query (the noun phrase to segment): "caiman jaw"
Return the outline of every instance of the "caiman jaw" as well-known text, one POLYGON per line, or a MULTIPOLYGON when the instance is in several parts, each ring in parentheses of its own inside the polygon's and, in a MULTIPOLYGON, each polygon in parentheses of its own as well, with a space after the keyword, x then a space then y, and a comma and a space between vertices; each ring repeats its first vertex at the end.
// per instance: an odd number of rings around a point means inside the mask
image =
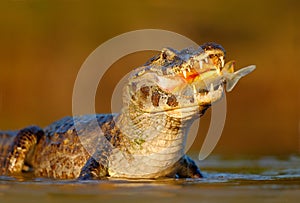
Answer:
POLYGON ((199 105, 203 104, 212 103, 220 99, 222 96, 224 90, 223 87, 224 80, 222 78, 222 74, 221 72, 225 64, 225 58, 223 50, 217 49, 210 49, 205 51, 205 54, 191 58, 189 63, 186 63, 189 65, 188 68, 182 67, 180 76, 185 80, 188 85, 192 86, 193 91, 193 95, 195 102, 199 105))
POLYGON ((221 98, 223 94, 223 86, 224 80, 222 74, 222 70, 224 66, 224 62, 225 52, 218 47, 209 44, 202 46, 199 50, 189 49, 185 49, 181 51, 177 51, 172 49, 164 49, 161 54, 147 62, 145 67, 139 69, 137 73, 132 75, 131 80, 128 87, 129 89, 128 101, 134 106, 134 110, 146 113, 151 113, 168 112, 184 116, 187 115, 196 115, 197 113, 221 98), (185 113, 180 114, 181 111, 185 113))

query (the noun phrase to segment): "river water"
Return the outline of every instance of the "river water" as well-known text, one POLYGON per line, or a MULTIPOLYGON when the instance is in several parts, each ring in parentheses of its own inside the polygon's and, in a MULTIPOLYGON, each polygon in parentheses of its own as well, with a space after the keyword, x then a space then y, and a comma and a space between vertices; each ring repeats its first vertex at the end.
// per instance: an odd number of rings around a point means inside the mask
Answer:
POLYGON ((300 156, 277 157, 271 156, 267 157, 243 158, 233 158, 212 156, 207 159, 199 163, 206 177, 203 179, 183 179, 177 180, 171 179, 149 180, 121 180, 111 179, 107 180, 79 181, 61 181, 38 178, 26 177, 20 177, 16 178, 0 176, 0 203, 13 202, 19 203, 22 202, 62 202, 66 203, 70 202, 74 203, 81 202, 144 202, 223 202, 252 202, 299 202, 300 198, 300 156))

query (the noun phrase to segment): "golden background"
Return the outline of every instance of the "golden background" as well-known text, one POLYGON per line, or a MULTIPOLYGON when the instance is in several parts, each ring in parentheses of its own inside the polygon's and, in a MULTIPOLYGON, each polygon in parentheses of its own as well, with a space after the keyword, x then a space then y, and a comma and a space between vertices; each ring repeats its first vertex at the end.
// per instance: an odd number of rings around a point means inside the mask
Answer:
MULTIPOLYGON (((240 1, 236 0, 218 1, 187 0, 183 1, 158 1, 154 0, 134 1, 88 1, 82 0, 48 1, 13 0, 0 2, 0 130, 17 129, 33 124, 44 126, 62 117, 72 114, 72 97, 73 85, 80 67, 89 54, 102 43, 120 34, 130 31, 149 28, 169 30, 186 36, 199 44, 209 41, 221 43, 227 52, 227 60, 235 59, 239 68, 255 63, 257 70, 241 80, 233 92, 227 94, 227 117, 224 132, 214 152, 216 154, 250 155, 257 154, 295 154, 300 152, 300 86, 299 82, 300 68, 298 64, 299 56, 300 1, 285 0, 277 1, 240 1)), ((96 101, 97 112, 110 112, 110 99, 114 87, 122 76, 135 67, 142 65, 154 52, 144 52, 130 55, 116 62, 100 83, 96 101)), ((208 126, 210 117, 208 113, 201 121, 201 130, 192 150, 199 151, 208 126)))

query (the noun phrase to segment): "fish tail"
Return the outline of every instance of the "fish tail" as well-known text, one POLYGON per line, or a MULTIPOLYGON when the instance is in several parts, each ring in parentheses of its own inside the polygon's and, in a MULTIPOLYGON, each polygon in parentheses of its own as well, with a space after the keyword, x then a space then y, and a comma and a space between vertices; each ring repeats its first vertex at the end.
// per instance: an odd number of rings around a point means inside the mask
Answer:
POLYGON ((256 67, 255 65, 252 65, 248 66, 237 71, 229 75, 232 77, 227 77, 226 80, 226 91, 229 92, 233 89, 239 80, 246 75, 252 72, 256 67))
POLYGON ((226 91, 228 92, 232 91, 232 90, 235 86, 239 80, 242 76, 236 75, 234 77, 230 79, 226 79, 226 91))

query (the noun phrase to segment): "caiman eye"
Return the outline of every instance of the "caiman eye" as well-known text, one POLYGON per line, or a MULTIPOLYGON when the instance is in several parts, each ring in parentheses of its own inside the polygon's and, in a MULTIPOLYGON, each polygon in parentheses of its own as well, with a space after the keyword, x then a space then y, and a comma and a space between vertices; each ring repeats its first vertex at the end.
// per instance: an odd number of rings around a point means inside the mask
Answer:
POLYGON ((167 55, 164 51, 162 54, 162 58, 165 59, 167 58, 167 55))
POLYGON ((168 60, 173 60, 176 56, 178 53, 177 54, 176 50, 169 48, 164 48, 161 53, 161 58, 165 60, 167 59, 168 60))

